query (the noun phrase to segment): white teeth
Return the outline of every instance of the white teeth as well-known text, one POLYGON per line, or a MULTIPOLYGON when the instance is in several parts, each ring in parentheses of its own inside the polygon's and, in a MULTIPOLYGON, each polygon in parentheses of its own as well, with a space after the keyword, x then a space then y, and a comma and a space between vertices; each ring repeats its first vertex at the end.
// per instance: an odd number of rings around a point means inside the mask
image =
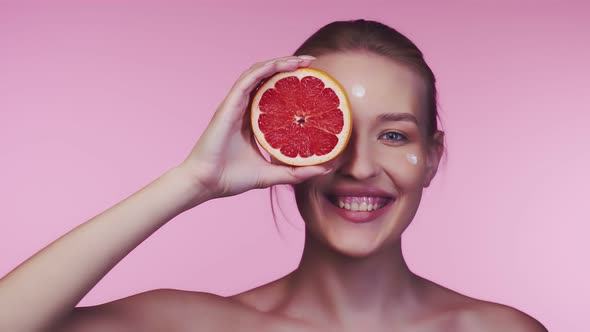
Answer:
POLYGON ((338 201, 337 204, 339 207, 347 210, 356 211, 373 211, 378 209, 382 207, 384 204, 368 204, 365 202, 361 202, 360 204, 355 202, 350 203, 346 203, 342 201, 338 201))
POLYGON ((359 207, 359 210, 362 211, 367 211, 367 207, 368 209, 366 202, 362 202, 359 207))

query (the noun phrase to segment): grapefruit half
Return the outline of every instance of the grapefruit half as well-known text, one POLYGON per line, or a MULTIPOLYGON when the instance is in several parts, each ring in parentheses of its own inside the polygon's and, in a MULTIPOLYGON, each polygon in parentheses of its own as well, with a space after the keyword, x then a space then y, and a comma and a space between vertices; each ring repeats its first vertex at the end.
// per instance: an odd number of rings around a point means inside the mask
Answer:
POLYGON ((351 134, 352 120, 348 97, 345 90, 340 83, 324 71, 308 67, 289 72, 281 72, 274 75, 261 84, 254 96, 251 106, 251 124, 254 135, 259 144, 272 156, 284 163, 295 166, 304 166, 320 164, 331 160, 339 155, 347 145, 351 134))

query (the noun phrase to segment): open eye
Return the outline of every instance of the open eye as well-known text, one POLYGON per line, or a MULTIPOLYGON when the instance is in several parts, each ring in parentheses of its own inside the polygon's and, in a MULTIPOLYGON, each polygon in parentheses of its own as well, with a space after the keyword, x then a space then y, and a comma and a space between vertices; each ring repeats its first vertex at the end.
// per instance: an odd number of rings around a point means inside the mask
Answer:
POLYGON ((404 135, 400 133, 392 131, 388 132, 387 132, 381 135, 381 138, 387 140, 387 141, 398 142, 402 142, 407 141, 407 137, 404 135))

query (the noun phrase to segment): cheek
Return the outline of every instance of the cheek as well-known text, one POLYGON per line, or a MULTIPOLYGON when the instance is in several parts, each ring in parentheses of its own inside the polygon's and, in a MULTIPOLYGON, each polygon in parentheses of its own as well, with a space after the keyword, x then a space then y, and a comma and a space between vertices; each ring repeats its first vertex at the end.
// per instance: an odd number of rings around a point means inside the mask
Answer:
POLYGON ((401 149, 393 152, 387 151, 388 156, 386 164, 383 166, 386 171, 392 175, 397 185, 403 188, 409 189, 413 187, 421 186, 425 167, 425 158, 419 149, 413 149, 410 148, 406 149, 401 149))
POLYGON ((418 163, 418 156, 413 152, 406 152, 406 160, 412 165, 416 166, 418 163))

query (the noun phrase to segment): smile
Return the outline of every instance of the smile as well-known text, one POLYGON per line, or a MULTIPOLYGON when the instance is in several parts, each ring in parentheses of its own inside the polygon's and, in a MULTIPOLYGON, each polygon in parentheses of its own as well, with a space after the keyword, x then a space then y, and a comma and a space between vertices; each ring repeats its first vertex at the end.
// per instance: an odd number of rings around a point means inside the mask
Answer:
POLYGON ((391 199, 389 198, 373 196, 332 196, 328 199, 336 206, 342 209, 353 211, 368 212, 377 210, 383 208, 391 199))
POLYGON ((385 212, 390 210, 396 200, 394 197, 376 196, 358 193, 351 194, 329 195, 324 195, 327 211, 330 211, 341 218, 345 220, 356 224, 361 223, 367 223, 378 220, 385 212))

